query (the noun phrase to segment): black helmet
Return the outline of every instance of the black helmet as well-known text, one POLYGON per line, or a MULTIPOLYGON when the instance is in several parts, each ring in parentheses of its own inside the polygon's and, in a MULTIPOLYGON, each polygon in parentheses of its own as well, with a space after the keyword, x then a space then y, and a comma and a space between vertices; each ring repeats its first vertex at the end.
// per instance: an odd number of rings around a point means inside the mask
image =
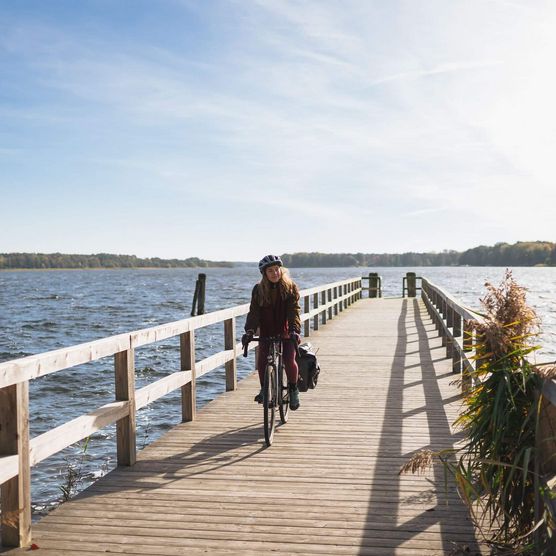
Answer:
POLYGON ((279 256, 271 255, 267 255, 260 260, 258 265, 260 273, 263 274, 266 268, 276 265, 281 266, 283 265, 281 258, 279 256))

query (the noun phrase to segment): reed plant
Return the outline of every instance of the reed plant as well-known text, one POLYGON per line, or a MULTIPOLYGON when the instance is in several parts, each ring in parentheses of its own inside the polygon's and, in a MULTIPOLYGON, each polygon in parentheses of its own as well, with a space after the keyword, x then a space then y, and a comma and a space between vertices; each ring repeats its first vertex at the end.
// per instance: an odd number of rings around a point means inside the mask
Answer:
POLYGON ((554 528, 551 506, 551 493, 542 479, 539 443, 539 427, 543 380, 550 377, 542 374, 531 361, 531 355, 538 347, 535 342, 539 332, 539 320, 534 311, 526 302, 526 290, 516 283, 510 271, 506 271, 505 276, 499 286, 486 283, 487 292, 481 303, 484 308, 482 319, 474 323, 476 343, 475 348, 475 370, 467 375, 469 387, 465 393, 463 409, 455 424, 465 432, 465 440, 457 447, 437 452, 425 451, 419 452, 402 468, 401 473, 422 471, 437 458, 453 474, 460 496, 469 508, 473 521, 491 545, 516 554, 548 554, 554 528))
POLYGON ((68 502, 74 494, 80 489, 83 481, 83 469, 86 455, 89 447, 90 437, 87 437, 83 442, 79 443, 80 451, 76 463, 69 458, 65 458, 66 462, 66 467, 64 473, 64 481, 59 487, 62 496, 59 503, 68 502))

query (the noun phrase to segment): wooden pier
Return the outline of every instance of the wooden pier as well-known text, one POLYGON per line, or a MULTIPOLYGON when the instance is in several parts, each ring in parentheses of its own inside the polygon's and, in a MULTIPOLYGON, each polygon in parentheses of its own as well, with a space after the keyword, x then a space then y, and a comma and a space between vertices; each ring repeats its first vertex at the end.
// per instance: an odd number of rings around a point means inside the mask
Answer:
MULTIPOLYGON (((459 439, 452 426, 462 400, 454 381, 454 361, 446 356, 446 335, 440 335, 421 298, 361 299, 360 282, 344 289, 344 285, 301 292, 315 304, 306 311, 302 319, 313 324, 309 339, 317 348, 322 371, 317 389, 301 395, 301 409, 291 413, 289 423, 278 427, 272 447, 264 447, 261 407, 252 401, 259 384, 255 374, 237 384, 230 378, 228 391, 196 413, 185 410, 186 421, 138 453, 134 465, 120 466, 69 502, 63 504, 33 526, 32 540, 43 555, 72 555, 89 556, 108 553, 143 555, 258 554, 271 551, 283 554, 350 554, 389 555, 478 554, 477 536, 451 482, 446 489, 444 470, 439 467, 422 476, 398 475, 399 468, 420 448, 440 449, 453 446, 459 439)), ((144 405, 145 392, 138 391, 135 405, 144 405)), ((27 548, 4 549, 7 554, 26 553, 27 548)), ((129 415, 124 422, 119 431, 129 430, 129 415)), ((116 356, 116 369, 126 366, 116 356)), ((173 332, 185 333, 174 322, 173 332)))

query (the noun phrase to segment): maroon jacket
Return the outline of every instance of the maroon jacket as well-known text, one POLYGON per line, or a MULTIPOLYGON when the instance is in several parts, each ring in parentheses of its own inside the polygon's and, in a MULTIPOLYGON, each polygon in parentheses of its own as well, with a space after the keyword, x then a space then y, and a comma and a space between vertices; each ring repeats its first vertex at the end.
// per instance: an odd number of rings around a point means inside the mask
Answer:
POLYGON ((295 284, 292 292, 288 294, 283 299, 278 285, 271 290, 272 304, 260 306, 258 296, 258 284, 252 289, 250 308, 246 319, 245 328, 246 332, 250 330, 256 332, 258 328, 261 336, 274 336, 287 334, 293 332, 300 333, 301 328, 299 298, 299 291, 295 284))

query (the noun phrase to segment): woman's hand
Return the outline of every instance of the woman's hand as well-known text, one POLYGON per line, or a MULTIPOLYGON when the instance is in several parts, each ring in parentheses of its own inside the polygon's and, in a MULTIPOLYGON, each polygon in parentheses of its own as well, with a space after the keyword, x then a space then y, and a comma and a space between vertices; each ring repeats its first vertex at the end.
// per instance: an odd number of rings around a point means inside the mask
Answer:
POLYGON ((253 340, 254 332, 255 331, 249 330, 243 334, 241 341, 244 348, 253 340))
POLYGON ((299 333, 294 331, 290 333, 290 339, 295 342, 296 345, 299 345, 301 342, 301 337, 299 333))

